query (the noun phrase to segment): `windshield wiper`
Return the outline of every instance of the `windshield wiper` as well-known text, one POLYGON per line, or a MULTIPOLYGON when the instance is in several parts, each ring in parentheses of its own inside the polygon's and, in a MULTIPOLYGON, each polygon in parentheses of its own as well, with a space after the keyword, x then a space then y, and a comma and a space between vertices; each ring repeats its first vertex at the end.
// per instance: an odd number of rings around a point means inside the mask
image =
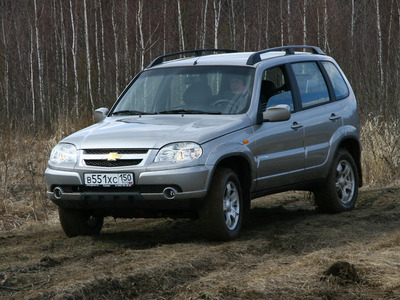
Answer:
POLYGON ((153 114, 155 113, 150 113, 134 110, 120 110, 122 111, 117 111, 112 113, 112 115, 142 115, 153 114))
POLYGON ((167 110, 159 112, 159 114, 222 114, 219 112, 210 112, 199 110, 194 110, 180 109, 177 109, 173 110, 167 110))

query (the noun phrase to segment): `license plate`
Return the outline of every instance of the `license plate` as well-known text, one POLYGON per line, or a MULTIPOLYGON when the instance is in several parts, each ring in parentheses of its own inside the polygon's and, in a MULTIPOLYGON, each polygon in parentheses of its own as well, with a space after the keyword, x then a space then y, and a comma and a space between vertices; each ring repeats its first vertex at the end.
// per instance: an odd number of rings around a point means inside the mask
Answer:
POLYGON ((133 173, 86 173, 88 174, 84 174, 84 182, 86 186, 115 186, 119 187, 123 186, 125 187, 134 185, 134 178, 133 173))

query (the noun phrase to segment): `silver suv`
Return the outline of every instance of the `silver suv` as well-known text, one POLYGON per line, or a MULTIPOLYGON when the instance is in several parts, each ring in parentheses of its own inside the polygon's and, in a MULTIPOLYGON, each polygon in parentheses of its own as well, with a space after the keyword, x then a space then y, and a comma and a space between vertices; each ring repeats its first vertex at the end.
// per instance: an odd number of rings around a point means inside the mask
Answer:
POLYGON ((362 182, 360 158, 361 152, 359 137, 360 122, 356 100, 350 84, 336 62, 316 46, 287 46, 249 53, 237 52, 231 50, 207 49, 168 54, 157 58, 133 79, 110 110, 103 108, 95 110, 95 118, 98 123, 64 138, 52 151, 46 172, 47 196, 58 206, 61 225, 67 236, 99 234, 105 216, 129 218, 144 217, 183 217, 198 218, 202 232, 209 240, 229 240, 238 236, 245 216, 249 213, 251 199, 269 194, 296 189, 313 191, 318 209, 329 214, 353 209, 362 182), (170 60, 173 55, 181 58, 170 60), (295 49, 306 49, 295 53, 295 49))

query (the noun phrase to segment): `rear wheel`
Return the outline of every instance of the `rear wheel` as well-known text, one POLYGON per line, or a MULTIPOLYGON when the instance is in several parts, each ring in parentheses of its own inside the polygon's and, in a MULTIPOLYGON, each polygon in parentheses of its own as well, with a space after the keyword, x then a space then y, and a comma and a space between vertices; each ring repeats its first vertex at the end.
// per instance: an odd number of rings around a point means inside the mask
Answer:
POLYGON ((243 196, 238 178, 232 170, 227 168, 216 169, 207 198, 199 213, 202 232, 205 237, 210 240, 222 240, 224 241, 233 239, 237 237, 240 231, 242 225, 244 209, 243 208, 243 196))
POLYGON ((334 213, 351 210, 355 205, 358 194, 359 179, 356 165, 353 158, 347 150, 341 149, 337 153, 325 184, 314 192, 316 204, 321 211, 330 213, 334 213))
POLYGON ((93 212, 89 211, 76 210, 66 209, 59 208, 59 217, 61 225, 65 233, 68 237, 72 237, 80 235, 94 235, 99 234, 102 228, 104 219, 102 216, 95 215, 93 212))

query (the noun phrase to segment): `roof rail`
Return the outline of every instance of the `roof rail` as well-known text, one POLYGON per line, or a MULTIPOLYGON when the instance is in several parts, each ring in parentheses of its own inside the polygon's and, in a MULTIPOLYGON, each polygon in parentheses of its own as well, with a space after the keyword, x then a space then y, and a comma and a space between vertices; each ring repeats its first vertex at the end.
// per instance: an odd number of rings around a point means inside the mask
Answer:
POLYGON ((247 61, 247 65, 253 65, 256 63, 261 61, 261 57, 260 55, 268 52, 277 51, 281 51, 285 50, 286 54, 287 55, 291 55, 295 54, 294 49, 311 49, 313 54, 324 55, 326 54, 320 49, 321 48, 315 46, 297 45, 293 45, 291 46, 287 46, 271 48, 252 53, 250 56, 247 61))
POLYGON ((195 50, 191 50, 173 53, 163 55, 158 57, 151 62, 147 67, 148 68, 150 68, 156 65, 161 64, 164 60, 164 58, 186 54, 193 53, 193 56, 197 57, 202 55, 205 52, 223 52, 228 53, 237 52, 237 50, 227 49, 199 49, 195 50))

